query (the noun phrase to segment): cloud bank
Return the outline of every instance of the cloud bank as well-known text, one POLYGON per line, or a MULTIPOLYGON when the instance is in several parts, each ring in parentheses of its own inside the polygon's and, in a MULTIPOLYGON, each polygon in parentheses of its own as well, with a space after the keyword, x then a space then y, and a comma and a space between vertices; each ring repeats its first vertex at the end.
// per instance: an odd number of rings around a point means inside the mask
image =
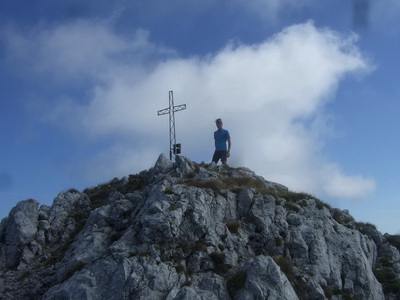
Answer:
POLYGON ((249 167, 267 179, 287 185, 291 189, 305 191, 324 197, 359 198, 371 194, 375 188, 374 180, 361 175, 346 174, 339 165, 324 157, 324 141, 327 137, 329 117, 325 113, 326 103, 334 100, 339 84, 349 75, 358 76, 371 71, 371 65, 358 49, 355 36, 342 36, 330 30, 316 28, 312 22, 291 26, 261 43, 250 45, 233 42, 218 52, 199 57, 180 57, 177 52, 150 41, 149 33, 139 29, 133 37, 115 33, 110 24, 78 21, 53 28, 37 28, 28 32, 9 28, 2 33, 2 39, 9 49, 7 59, 22 69, 30 61, 29 73, 38 76, 49 85, 79 88, 85 96, 84 101, 67 92, 55 99, 47 99, 46 118, 58 122, 93 141, 102 141, 101 146, 81 165, 87 175, 106 179, 139 171, 152 165, 159 153, 168 151, 168 118, 156 115, 157 110, 168 107, 168 90, 174 90, 176 104, 187 103, 187 110, 176 113, 177 138, 183 145, 183 155, 197 161, 210 161, 213 151, 212 133, 215 129, 213 121, 220 116, 231 134, 233 143, 230 165, 249 167))

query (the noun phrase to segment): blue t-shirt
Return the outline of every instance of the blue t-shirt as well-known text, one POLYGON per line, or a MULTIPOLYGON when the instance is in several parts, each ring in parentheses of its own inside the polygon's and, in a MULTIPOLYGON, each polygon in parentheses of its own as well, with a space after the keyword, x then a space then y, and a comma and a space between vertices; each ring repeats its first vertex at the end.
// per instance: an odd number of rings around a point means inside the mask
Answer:
POLYGON ((229 138, 230 140, 230 135, 228 130, 222 129, 214 132, 215 146, 215 150, 218 151, 227 151, 227 145, 226 143, 229 138))

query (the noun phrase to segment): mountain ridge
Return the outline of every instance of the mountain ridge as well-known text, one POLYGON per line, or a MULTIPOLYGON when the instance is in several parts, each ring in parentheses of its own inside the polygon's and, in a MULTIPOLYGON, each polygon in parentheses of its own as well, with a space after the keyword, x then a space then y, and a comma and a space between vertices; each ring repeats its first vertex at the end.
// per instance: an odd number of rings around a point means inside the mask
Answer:
POLYGON ((82 192, 72 189, 57 196, 51 206, 41 205, 33 199, 20 202, 0 224, 0 299, 241 299, 400 299, 400 254, 392 236, 384 236, 371 224, 356 222, 348 212, 336 209, 308 194, 291 192, 283 185, 266 180, 249 169, 212 166, 203 163, 198 164, 183 156, 177 156, 175 164, 161 154, 154 166, 148 170, 87 189, 82 192))

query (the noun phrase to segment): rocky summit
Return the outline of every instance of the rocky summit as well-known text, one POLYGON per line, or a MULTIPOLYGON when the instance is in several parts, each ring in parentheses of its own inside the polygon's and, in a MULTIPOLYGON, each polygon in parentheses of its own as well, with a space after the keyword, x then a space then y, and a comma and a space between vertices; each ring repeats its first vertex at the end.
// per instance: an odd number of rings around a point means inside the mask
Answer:
POLYGON ((246 168, 234 168, 195 163, 185 157, 177 156, 175 164, 161 154, 154 166, 148 170, 87 189, 82 192, 72 189, 57 196, 51 206, 42 205, 31 199, 18 203, 0 223, 0 299, 90 300, 131 299, 199 300, 258 299, 278 300, 313 299, 400 299, 400 272, 399 237, 379 233, 372 224, 358 222, 346 211, 336 209, 309 194, 292 192, 282 185, 268 181, 246 168))

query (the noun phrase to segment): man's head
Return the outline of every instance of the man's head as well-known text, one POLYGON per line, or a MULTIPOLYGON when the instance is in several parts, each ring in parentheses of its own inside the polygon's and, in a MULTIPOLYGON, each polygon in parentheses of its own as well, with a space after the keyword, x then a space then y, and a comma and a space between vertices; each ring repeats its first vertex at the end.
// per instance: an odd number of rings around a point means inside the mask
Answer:
POLYGON ((216 123, 216 127, 217 125, 218 129, 221 129, 223 125, 222 121, 220 118, 215 121, 216 123))

